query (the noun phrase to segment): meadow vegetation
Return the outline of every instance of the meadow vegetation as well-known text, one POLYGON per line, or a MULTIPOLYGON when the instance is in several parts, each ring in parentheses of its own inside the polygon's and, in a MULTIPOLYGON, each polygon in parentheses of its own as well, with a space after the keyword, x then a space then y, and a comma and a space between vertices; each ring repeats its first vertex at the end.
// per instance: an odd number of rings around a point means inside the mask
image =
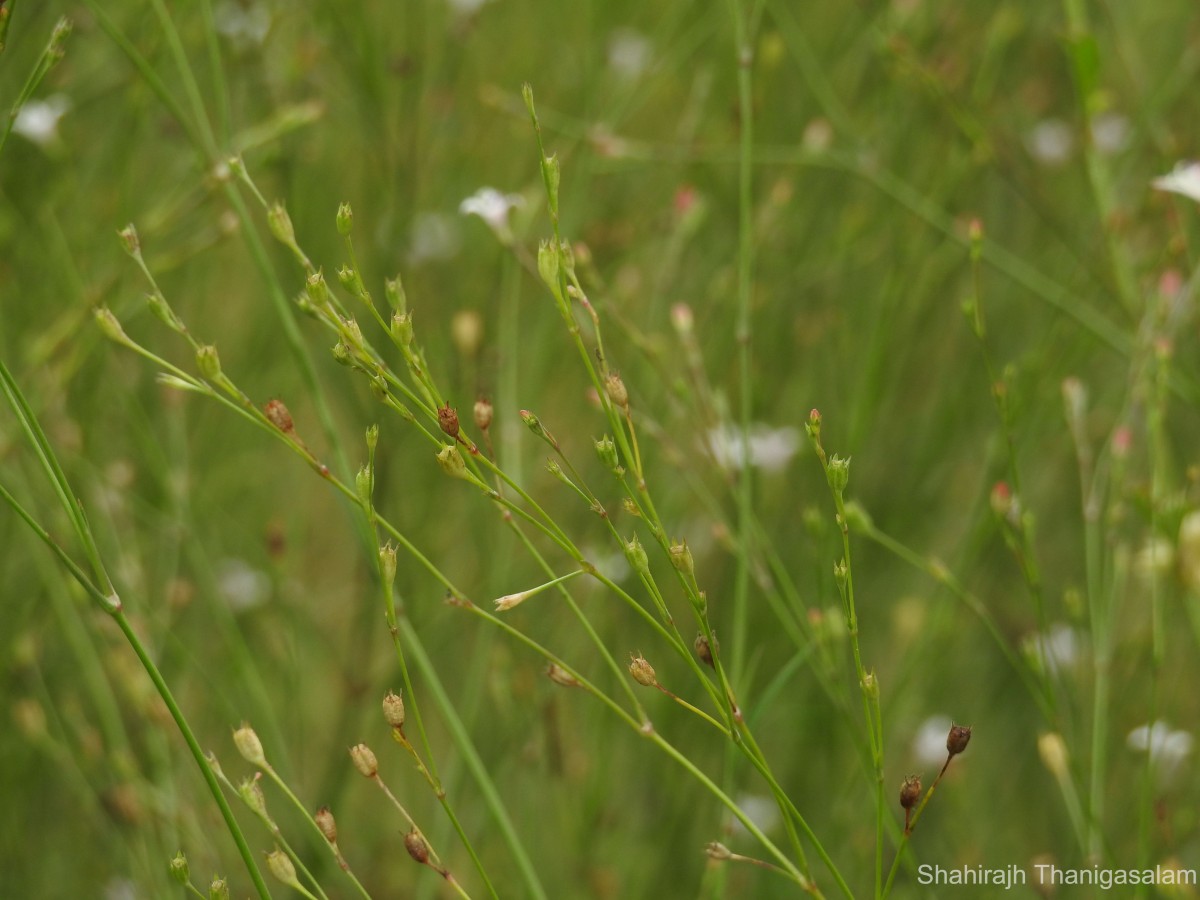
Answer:
POLYGON ((1191 3, 857 3, 406 0, 402 3, 33 3, 0 1, 0 107, 14 112, 0 142, 0 674, 0 897, 184 897, 289 895, 343 897, 924 897, 917 866, 1200 868, 1200 805, 1192 738, 1200 711, 1200 363, 1196 351, 1200 170, 1174 167, 1193 154, 1199 37, 1191 3))

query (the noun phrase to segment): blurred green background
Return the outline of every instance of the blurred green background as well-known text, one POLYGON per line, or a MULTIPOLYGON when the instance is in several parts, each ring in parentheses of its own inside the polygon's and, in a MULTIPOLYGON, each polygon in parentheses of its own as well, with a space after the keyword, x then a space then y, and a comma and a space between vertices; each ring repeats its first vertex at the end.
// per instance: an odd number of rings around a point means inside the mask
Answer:
MULTIPOLYGON (((31 398, 87 507, 126 605, 206 746, 240 778, 229 729, 251 721, 284 778, 308 805, 334 807, 346 856, 376 897, 448 896, 443 883, 404 855, 403 822, 347 764, 345 747, 362 740, 376 748, 385 775, 475 897, 483 894, 425 784, 390 740, 377 703, 400 680, 353 510, 280 445, 213 404, 159 386, 153 366, 101 338, 89 310, 108 304, 136 340, 191 370, 190 351, 144 309, 145 283, 115 236, 130 221, 167 299, 252 399, 283 399, 315 455, 338 466, 245 235, 250 223, 289 297, 304 278, 243 189, 253 219, 241 223, 221 186, 219 160, 238 151, 266 197, 285 202, 304 250, 330 276, 345 261, 333 220, 339 201, 353 204, 357 255, 372 293, 401 272, 430 368, 464 418, 479 394, 495 398, 500 457, 597 563, 639 591, 598 519, 544 470, 545 448, 519 426, 518 409, 533 409, 606 499, 622 535, 637 530, 590 448, 606 427, 549 294, 460 202, 485 185, 522 196, 510 223, 524 253, 550 233, 521 83, 533 85, 548 149, 562 159, 562 233, 591 251, 583 282, 605 325, 606 349, 630 390, 652 491, 673 534, 690 542, 718 633, 729 634, 737 474, 710 453, 710 431, 737 422, 738 106, 734 13, 753 25, 753 421, 777 432, 783 457, 754 471, 756 517, 807 609, 784 603, 806 635, 828 632, 819 652, 786 639, 768 599, 781 585, 765 554, 755 570, 741 699, 780 779, 860 896, 870 896, 875 818, 860 715, 844 716, 813 676, 810 660, 827 653, 842 697, 859 702, 831 569, 841 551, 823 475, 802 434, 810 407, 822 410, 826 449, 852 458, 850 493, 882 532, 946 566, 981 603, 1003 643, 1059 700, 1048 719, 979 617, 939 581, 861 535, 852 544, 863 657, 882 685, 887 802, 909 772, 937 773, 918 738, 934 716, 975 725, 971 749, 953 765, 914 837, 914 860, 949 866, 1088 862, 1059 783, 1038 757, 1039 734, 1062 733, 1085 814, 1097 753, 1103 762, 1100 861, 1123 868, 1167 861, 1200 869, 1197 781, 1187 740, 1148 764, 1127 735, 1157 718, 1184 735, 1197 723, 1197 601, 1179 526, 1196 502, 1199 379, 1190 278, 1199 230, 1192 201, 1152 190, 1150 181, 1193 153, 1200 40, 1193 3, 761 3, 754 5, 533 0, 176 4, 169 11, 193 71, 182 76, 156 4, 16 3, 0 67, 0 106, 11 104, 60 14, 73 20, 65 56, 38 91, 42 130, 27 118, 0 153, 0 352, 31 398), (988 498, 996 481, 1013 485, 1013 460, 1045 604, 1041 617, 988 498), (1077 377, 1090 395, 1077 432, 1101 463, 1093 528, 1085 529, 1079 468, 1059 385, 1077 377), (1111 630, 1109 721, 1094 744, 1095 687, 1111 630), (185 113, 181 124, 108 32, 129 42, 185 113), (702 377, 671 325, 676 304, 692 309, 702 377), (191 143, 193 76, 219 156, 191 143), (986 313, 982 344, 960 306, 974 295, 986 313), (973 278, 968 230, 982 225, 984 258, 973 278), (1107 451, 1118 428, 1131 445, 1123 464, 1107 451), (1094 619, 1098 588, 1113 608, 1109 625, 1094 619), (1003 427, 991 394, 1000 379, 1010 425, 1003 427)), ((131 652, 12 514, 0 515, 0 703, 0 897, 173 897, 165 863, 183 848, 198 879, 226 872, 237 897, 250 889, 193 764, 131 652)), ((397 588, 552 897, 793 897, 794 885, 752 867, 708 863, 705 841, 761 856, 708 793, 593 701, 544 679, 540 658, 443 602, 441 585, 402 555, 397 588)), ((381 425, 376 505, 479 604, 544 581, 489 503, 441 475, 427 446, 328 353, 331 337, 299 320, 353 471, 365 458, 362 430, 381 425)), ((523 895, 511 860, 420 683, 416 684, 452 800, 505 897, 523 895)), ((749 807, 767 794, 752 770, 729 763, 720 738, 660 695, 643 696, 656 728, 749 807)), ((699 703, 686 671, 615 598, 578 580, 571 587, 618 659, 644 652, 667 687, 699 703)), ((548 593, 513 611, 510 620, 616 691, 560 602, 548 593)), ((56 531, 65 527, 9 415, 0 417, 0 479, 56 531)), ((324 870, 333 896, 350 896, 276 796, 270 806, 324 870)), ((903 870, 894 896, 926 895, 903 870)), ((254 848, 273 843, 245 817, 254 848)))

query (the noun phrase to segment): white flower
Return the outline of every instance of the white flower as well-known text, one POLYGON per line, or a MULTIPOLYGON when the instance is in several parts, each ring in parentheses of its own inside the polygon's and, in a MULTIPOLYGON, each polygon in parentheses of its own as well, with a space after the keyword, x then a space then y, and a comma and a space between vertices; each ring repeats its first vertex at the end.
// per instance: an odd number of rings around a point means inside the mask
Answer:
POLYGON ((262 4, 244 5, 233 0, 225 0, 214 9, 215 29, 239 48, 247 48, 262 45, 270 28, 271 18, 269 10, 262 4))
POLYGON ((240 559, 226 559, 219 564, 217 575, 217 586, 226 601, 234 612, 244 612, 260 606, 266 602, 271 588, 270 579, 266 574, 240 559))
POLYGON ((625 28, 619 28, 611 34, 607 49, 607 61, 614 74, 623 81, 632 82, 645 72, 649 66, 652 58, 653 46, 650 40, 639 32, 625 28))
POLYGON ((711 429, 707 436, 708 447, 719 466, 726 469, 743 469, 748 457, 750 466, 773 472, 781 471, 800 448, 800 431, 793 427, 774 428, 761 424, 753 424, 749 430, 748 453, 739 427, 727 426, 711 429))
POLYGON ((57 94, 42 100, 31 100, 21 107, 13 123, 12 130, 41 147, 47 147, 59 141, 58 125, 61 118, 70 107, 70 101, 65 95, 57 94))
POLYGON ((1148 752, 1152 761, 1157 768, 1161 779, 1168 780, 1173 777, 1186 757, 1191 753, 1194 741, 1190 733, 1180 730, 1173 730, 1165 721, 1160 720, 1136 728, 1127 735, 1127 745, 1135 751, 1148 752))
POLYGON ((954 723, 949 717, 942 715, 934 715, 922 722, 913 738, 911 750, 917 765, 924 768, 940 767, 947 758, 947 738, 954 723))
POLYGON ((1038 162, 1051 167, 1060 165, 1068 159, 1074 148, 1074 137, 1070 127, 1066 122, 1054 118, 1041 121, 1026 136, 1026 146, 1030 153, 1038 162))
POLYGON ((1074 666, 1079 657, 1080 642, 1076 631, 1062 622, 1050 626, 1046 633, 1033 635, 1026 642, 1027 652, 1040 663, 1043 670, 1049 673, 1056 673, 1074 666))
POLYGON ((1152 182, 1152 186, 1159 190, 1176 193, 1196 201, 1200 203, 1200 162, 1180 162, 1170 174, 1156 178, 1152 182))
MULTIPOLYGON (((767 796, 742 793, 735 798, 736 804, 757 828, 764 833, 768 833, 776 827, 781 819, 778 806, 774 800, 767 796)), ((746 829, 742 822, 735 817, 732 821, 732 829, 735 834, 746 834, 746 829)))
POLYGON ((468 16, 481 9, 488 0, 446 0, 453 11, 461 16, 468 16))
POLYGON ((413 263, 444 260, 451 258, 458 252, 460 240, 457 221, 447 214, 435 212, 423 212, 415 215, 411 230, 411 239, 408 255, 409 261, 413 263))
POLYGON ((1091 126, 1092 139, 1097 151, 1102 155, 1113 155, 1120 152, 1128 145, 1130 130, 1129 120, 1123 115, 1112 112, 1107 112, 1094 117, 1091 126))
POLYGON ((508 218, 511 210, 524 204, 524 198, 518 194, 505 194, 491 187, 483 187, 459 204, 459 213, 463 215, 477 215, 501 238, 511 237, 508 218))

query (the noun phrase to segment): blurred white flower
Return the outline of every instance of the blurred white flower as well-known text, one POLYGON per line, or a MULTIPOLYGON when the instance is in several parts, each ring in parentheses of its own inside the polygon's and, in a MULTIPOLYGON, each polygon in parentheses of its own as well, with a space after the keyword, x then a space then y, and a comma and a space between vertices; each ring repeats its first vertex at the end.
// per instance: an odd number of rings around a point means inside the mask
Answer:
POLYGON ((650 40, 639 32, 625 28, 618 28, 611 34, 607 49, 607 60, 609 66, 617 77, 628 82, 634 81, 646 71, 650 64, 653 52, 653 46, 650 40))
MULTIPOLYGON (((767 796, 742 793, 735 798, 736 804, 751 821, 764 833, 768 833, 776 827, 780 820, 779 808, 775 801, 767 796)), ((740 820, 735 817, 731 821, 734 834, 746 834, 746 828, 740 820)))
POLYGON ((946 745, 950 730, 954 723, 949 717, 942 715, 934 715, 922 722, 914 736, 911 749, 913 757, 918 765, 925 768, 940 767, 946 760, 948 751, 946 745))
POLYGON ((447 0, 448 6, 456 13, 461 16, 467 16, 473 14, 484 6, 489 0, 447 0))
POLYGON ((509 214, 511 210, 524 204, 524 198, 518 194, 505 194, 491 187, 483 187, 460 203, 458 208, 460 215, 478 215, 497 235, 501 240, 507 243, 512 238, 509 226, 509 214))
POLYGON ((458 252, 460 239, 457 222, 452 216, 437 212, 423 212, 415 214, 413 221, 408 256, 410 262, 415 263, 443 260, 451 258, 458 252))
POLYGON ((1114 155, 1125 149, 1129 142, 1130 128, 1129 120, 1123 115, 1113 112, 1100 113, 1093 119, 1091 127, 1092 139, 1097 151, 1102 155, 1114 155))
POLYGON ((1182 195, 1200 203, 1200 162, 1179 162, 1170 174, 1156 178, 1152 182, 1152 186, 1157 189, 1182 195))
POLYGON ((1056 674, 1077 664, 1080 654, 1080 639, 1076 630, 1063 623, 1054 623, 1045 633, 1033 635, 1026 640, 1026 650, 1038 662, 1046 673, 1056 674))
POLYGON ((1026 147, 1034 159, 1046 166, 1058 166, 1065 162, 1070 156, 1074 148, 1074 136, 1069 125, 1061 119, 1050 118, 1037 123, 1026 136, 1026 147))
POLYGON ((270 28, 271 20, 270 12, 264 4, 252 3, 248 5, 230 0, 225 0, 214 9, 214 17, 216 30, 231 41, 236 46, 242 49, 262 45, 270 28))
POLYGON ((21 107, 13 123, 12 130, 37 145, 44 148, 54 144, 59 140, 58 125, 60 120, 70 107, 70 101, 66 95, 56 94, 41 100, 30 100, 21 107))
POLYGON ((1152 761, 1158 769, 1160 778, 1168 780, 1177 772, 1184 760, 1192 751, 1194 742, 1190 733, 1180 730, 1173 730, 1165 721, 1160 720, 1133 729, 1127 737, 1127 745, 1135 751, 1148 752, 1152 761))
POLYGON ((231 558, 223 560, 218 566, 216 580, 219 591, 232 610, 236 613, 248 611, 265 604, 271 589, 270 579, 265 573, 251 566, 243 559, 231 558))
POLYGON ((754 424, 749 428, 748 452, 739 427, 725 426, 712 429, 707 433, 707 444, 716 461, 722 468, 739 470, 745 467, 748 457, 750 466, 773 472, 781 471, 800 448, 800 431, 794 427, 772 428, 762 424, 754 424))

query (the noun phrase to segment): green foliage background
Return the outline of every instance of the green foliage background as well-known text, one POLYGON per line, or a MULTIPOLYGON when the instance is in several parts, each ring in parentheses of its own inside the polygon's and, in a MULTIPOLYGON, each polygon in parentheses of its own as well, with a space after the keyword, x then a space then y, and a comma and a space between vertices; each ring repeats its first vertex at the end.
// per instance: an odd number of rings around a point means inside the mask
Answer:
MULTIPOLYGON (((946 865, 1085 864, 1059 786, 1037 757, 1038 734, 1062 732, 1084 800, 1098 752, 1105 764, 1101 859, 1109 865, 1200 864, 1197 782, 1189 758, 1168 782, 1125 742, 1153 713, 1185 730, 1196 724, 1198 612, 1177 534, 1196 500, 1197 322, 1190 292, 1164 315, 1163 273, 1192 275, 1198 222, 1191 201, 1152 191, 1149 182, 1195 150, 1196 20, 1190 2, 1088 4, 1088 28, 1068 25, 1076 4, 765 3, 754 6, 753 421, 801 429, 811 407, 823 411, 825 447, 853 459, 849 492, 882 531, 956 574, 1018 657, 1039 628, 1037 609, 987 498, 1017 469, 1046 600, 1045 621, 1074 629, 1077 663, 1044 677, 1061 698, 1060 717, 1048 722, 980 619, 934 578, 860 535, 853 542, 863 658, 882 686, 887 797, 918 764, 912 740, 925 719, 941 714, 976 727, 914 836, 915 860, 946 865), (1077 376, 1091 393, 1082 433, 1103 461, 1115 428, 1132 438, 1129 461, 1102 496, 1103 589, 1115 609, 1108 728, 1093 747, 1096 656, 1078 467, 1059 388, 1077 376), (984 345, 1010 405, 1011 458, 981 348, 959 306, 976 294, 988 318, 984 345), (1047 165, 1029 150, 1037 127, 1059 121, 1072 141, 1064 160, 1047 165), (1088 118, 1123 122, 1124 140, 1111 153, 1089 140, 1088 118), (1154 400, 1156 339, 1173 346, 1167 400, 1154 400), (978 284, 973 281, 967 225, 977 218, 985 234, 978 284), (1152 666, 1152 595, 1162 607, 1163 662, 1152 666), (1164 566, 1138 566, 1155 542, 1177 551, 1164 566), (1154 413, 1166 417, 1154 453, 1154 413)), ((267 198, 285 202, 305 251, 330 275, 343 262, 333 212, 349 200, 363 273, 378 298, 383 278, 401 272, 430 366, 465 420, 477 394, 494 396, 503 461, 597 560, 620 555, 592 514, 543 470, 544 446, 514 425, 519 408, 533 409, 597 486, 607 484, 590 444, 605 428, 548 294, 458 202, 485 184, 524 196, 512 226, 527 251, 548 234, 534 139, 518 88, 533 84, 549 149, 561 157, 563 234, 589 247, 596 274, 583 280, 605 324, 608 353, 629 387, 660 512, 692 547, 718 632, 726 635, 735 574, 736 480, 704 450, 708 429, 737 421, 738 55, 727 4, 496 0, 465 16, 438 0, 396 2, 219 4, 218 20, 252 7, 270 18, 262 43, 221 36, 211 58, 205 3, 171 7, 222 154, 240 153, 267 198), (689 304, 714 405, 708 406, 669 320, 673 304, 689 304), (649 42, 648 67, 627 77, 610 63, 610 47, 633 34, 649 42), (484 334, 477 354, 456 346, 451 325, 464 311, 477 315, 484 334), (454 236, 443 258, 413 255, 437 221, 454 236)), ((168 300, 251 398, 285 400, 312 451, 335 465, 269 297, 217 175, 86 5, 18 3, 0 65, 0 104, 10 104, 59 14, 74 20, 65 58, 38 92, 70 99, 55 142, 40 147, 15 134, 0 155, 0 352, 33 401, 92 517, 124 601, 201 737, 232 775, 243 772, 227 735, 243 719, 255 725, 277 767, 305 803, 335 808, 347 857, 376 896, 445 896, 438 879, 406 858, 399 819, 347 765, 345 747, 362 739, 465 885, 475 876, 427 789, 389 738, 377 701, 400 682, 354 512, 284 448, 214 405, 161 387, 148 364, 102 340, 90 309, 108 304, 136 340, 192 370, 189 351, 144 309, 145 285, 115 236, 130 221, 168 300), (266 600, 252 609, 231 609, 227 585, 236 571, 257 571, 266 600)), ((13 515, 0 516, 0 698, 0 896, 171 896, 165 862, 182 847, 199 877, 228 872, 237 897, 248 889, 201 780, 133 656, 13 515)), ((397 586, 553 897, 793 896, 792 885, 754 868, 710 864, 700 851, 710 839, 756 855, 709 794, 592 702, 541 677, 543 661, 442 602, 441 586, 403 556, 397 586)), ((741 697, 768 759, 857 892, 870 895, 874 818, 861 717, 843 717, 796 655, 765 599, 779 581, 757 564, 741 697)), ((430 450, 328 354, 328 336, 300 321, 354 468, 368 424, 381 424, 377 505, 479 604, 544 581, 489 504, 441 475, 430 450)), ((756 515, 811 615, 842 633, 831 565, 841 555, 823 476, 806 444, 781 472, 755 472, 756 515)), ((513 867, 427 698, 422 697, 453 801, 504 896, 520 895, 513 867)), ((737 797, 765 793, 753 773, 728 761, 721 739, 658 694, 646 697, 655 726, 737 797)), ((610 597, 578 580, 572 586, 618 658, 644 651, 666 686, 699 701, 678 660, 654 657, 651 635, 610 597)), ((108 3, 103 11, 187 109, 163 26, 145 3, 108 3)), ((512 611, 511 620, 590 673, 602 668, 557 600, 547 593, 512 611)), ((16 429, 0 417, 0 479, 55 527, 52 505, 16 429)), ((858 699, 845 641, 825 642, 844 695, 858 699)), ((286 250, 270 242, 270 264, 291 294, 303 279, 286 250)), ((626 536, 638 528, 611 491, 612 514, 626 536)), ((896 895, 923 895, 902 870, 896 895)))

